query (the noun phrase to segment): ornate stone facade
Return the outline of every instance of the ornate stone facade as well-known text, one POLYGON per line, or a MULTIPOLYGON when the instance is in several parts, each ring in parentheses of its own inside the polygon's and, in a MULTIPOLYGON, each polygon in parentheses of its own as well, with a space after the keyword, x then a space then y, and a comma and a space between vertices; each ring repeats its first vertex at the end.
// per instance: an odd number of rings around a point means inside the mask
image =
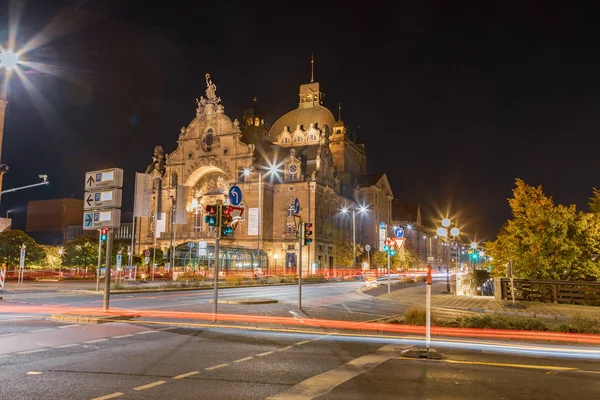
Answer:
MULTIPOLYGON (((338 212, 345 206, 357 205, 370 195, 369 187, 359 186, 359 177, 364 173, 366 161, 364 146, 349 139, 342 121, 336 121, 330 111, 322 105, 323 94, 316 82, 301 86, 299 107, 278 119, 270 129, 256 105, 244 113, 243 125, 227 116, 210 75, 206 74, 206 96, 197 100, 196 117, 180 130, 177 149, 165 156, 161 146, 156 147, 152 161, 146 172, 152 174, 156 180, 154 206, 164 214, 160 224, 153 217, 140 219, 138 235, 139 250, 152 246, 155 235, 158 246, 167 251, 173 238, 175 246, 198 240, 214 241, 215 234, 204 221, 204 208, 218 200, 228 204, 228 189, 235 184, 242 189, 244 213, 237 225, 233 239, 222 239, 221 246, 255 251, 259 248, 268 255, 268 266, 262 265, 270 273, 295 273, 298 241, 296 237, 297 220, 292 210, 296 198, 301 204, 300 216, 306 222, 313 222, 314 239, 312 244, 303 248, 303 266, 306 273, 317 273, 329 268, 348 267, 334 264, 332 251, 336 242, 352 240, 352 220, 338 212), (175 224, 172 215, 177 196, 186 195, 185 224, 175 224), (259 209, 257 226, 250 226, 249 211, 259 209), (176 191, 178 185, 189 189, 176 191)), ((391 223, 391 207, 379 200, 359 222, 365 231, 374 232, 379 220, 391 223)), ((375 184, 372 189, 391 201, 391 189, 381 187, 387 180, 375 184)))

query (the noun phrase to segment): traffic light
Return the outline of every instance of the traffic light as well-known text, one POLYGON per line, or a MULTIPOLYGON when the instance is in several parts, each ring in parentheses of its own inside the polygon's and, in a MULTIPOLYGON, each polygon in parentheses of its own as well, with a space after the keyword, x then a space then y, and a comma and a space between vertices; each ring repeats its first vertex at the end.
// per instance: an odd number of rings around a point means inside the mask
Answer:
POLYGON ((217 225, 217 206, 215 205, 206 205, 205 210, 206 214, 204 219, 207 224, 212 227, 217 225))
POLYGON ((396 255, 396 250, 392 249, 391 251, 390 249, 390 256, 393 257, 396 255))
POLYGON ((102 242, 106 242, 107 241, 108 229, 106 228, 102 228, 101 231, 101 240, 102 242))
POLYGON ((303 236, 302 237, 304 245, 310 245, 312 242, 312 223, 303 223, 303 227, 302 232, 303 236))
POLYGON ((225 236, 232 235, 233 231, 231 224, 233 220, 231 213, 233 210, 233 206, 221 206, 221 217, 220 222, 221 236, 225 236))

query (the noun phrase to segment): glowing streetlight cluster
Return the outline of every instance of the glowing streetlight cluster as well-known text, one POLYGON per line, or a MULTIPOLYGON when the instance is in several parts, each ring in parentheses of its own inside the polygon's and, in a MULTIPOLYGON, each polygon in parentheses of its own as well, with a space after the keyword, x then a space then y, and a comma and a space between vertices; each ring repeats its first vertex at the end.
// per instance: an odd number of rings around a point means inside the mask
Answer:
POLYGON ((10 70, 17 68, 19 63, 19 54, 11 50, 0 49, 0 67, 10 70))

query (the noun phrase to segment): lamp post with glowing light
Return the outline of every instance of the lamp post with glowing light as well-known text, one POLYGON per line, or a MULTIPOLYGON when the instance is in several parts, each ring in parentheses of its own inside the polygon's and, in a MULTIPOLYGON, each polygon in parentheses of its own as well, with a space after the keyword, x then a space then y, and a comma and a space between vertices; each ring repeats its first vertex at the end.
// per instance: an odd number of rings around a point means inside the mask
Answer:
POLYGON ((452 226, 452 222, 447 218, 445 218, 441 221, 442 227, 438 227, 436 232, 438 236, 442 238, 446 244, 446 267, 447 283, 446 288, 449 294, 450 292, 450 282, 449 271, 448 248, 448 243, 455 239, 460 235, 460 230, 456 226, 452 226), (449 236, 453 236, 451 240, 449 236))
POLYGON ((354 206, 349 207, 347 206, 342 207, 341 213, 345 215, 350 211, 352 211, 352 221, 353 243, 353 264, 352 269, 355 269, 356 265, 356 224, 355 220, 356 216, 356 210, 361 214, 365 214, 367 210, 367 206, 361 205, 358 209, 354 206))
MULTIPOLYGON (((7 101, 8 83, 13 71, 18 68, 19 60, 19 54, 9 49, 4 49, 0 46, 0 71, 4 71, 4 75, 0 89, 0 159, 1 161, 4 130, 7 101)), ((0 168, 0 192, 2 189, 3 174, 8 168, 3 165, 0 165, 6 168, 0 168)))

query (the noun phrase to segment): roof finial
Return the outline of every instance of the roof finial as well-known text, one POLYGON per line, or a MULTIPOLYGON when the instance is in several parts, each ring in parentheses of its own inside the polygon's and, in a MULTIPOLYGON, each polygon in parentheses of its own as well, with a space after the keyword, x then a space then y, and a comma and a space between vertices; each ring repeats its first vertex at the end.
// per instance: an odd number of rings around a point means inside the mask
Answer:
POLYGON ((315 54, 311 53, 311 81, 309 82, 313 83, 314 81, 314 55, 315 54))
POLYGON ((341 121, 341 103, 338 103, 338 120, 341 121))

